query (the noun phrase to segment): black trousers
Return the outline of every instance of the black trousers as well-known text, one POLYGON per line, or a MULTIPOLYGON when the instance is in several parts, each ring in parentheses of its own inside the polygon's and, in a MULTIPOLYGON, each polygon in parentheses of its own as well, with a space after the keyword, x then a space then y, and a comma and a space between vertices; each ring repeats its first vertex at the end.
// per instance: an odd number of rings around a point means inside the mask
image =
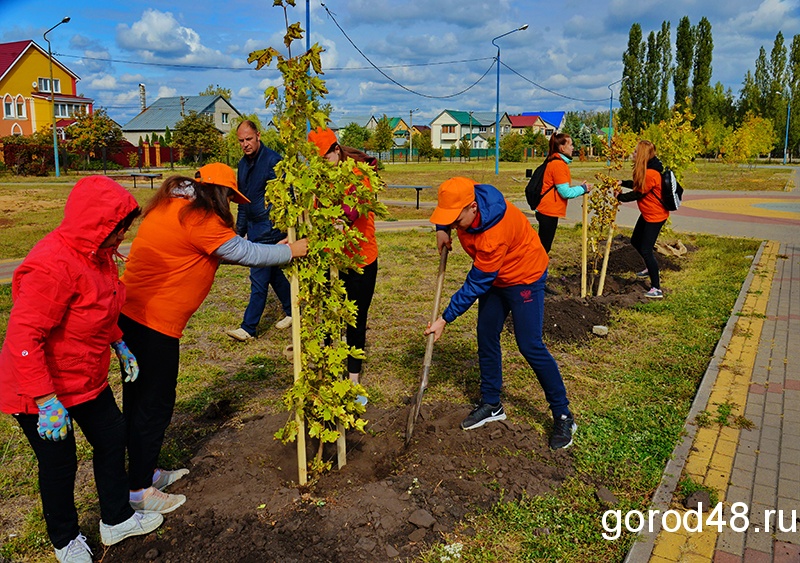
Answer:
POLYGON ((166 429, 170 422, 175 404, 180 351, 179 339, 165 335, 136 322, 124 315, 120 315, 119 325, 123 332, 126 344, 137 359, 140 371, 136 381, 123 384, 123 411, 127 425, 127 444, 129 468, 129 490, 145 489, 152 485, 153 473, 156 468, 166 429))
POLYGON ((660 282, 659 269, 654 252, 654 247, 661 229, 666 220, 654 223, 648 222, 640 215, 635 226, 631 239, 631 244, 643 258, 650 277, 651 287, 660 289, 660 282))
MULTIPOLYGON (((343 281, 348 299, 353 300, 358 307, 355 327, 348 325, 346 329, 346 336, 347 344, 364 350, 366 342, 366 335, 368 311, 373 297, 376 284, 378 266, 377 259, 372 263, 366 266, 360 274, 350 270, 339 274, 343 281)), ((348 373, 360 373, 362 368, 362 360, 348 356, 348 373)))
MULTIPOLYGON (((135 514, 130 505, 127 478, 125 470, 125 420, 116 403, 111 389, 107 387, 95 399, 70 407, 68 411, 71 418, 79 426, 93 450, 93 468, 99 501, 102 521, 108 525, 120 524, 135 514)), ((35 453, 38 463, 38 479, 47 531, 54 548, 60 549, 76 538, 80 532, 74 498, 74 488, 77 469, 76 445, 74 431, 69 433, 65 440, 53 441, 40 438, 37 430, 38 414, 20 414, 15 417, 35 453)))
POLYGON ((535 214, 539 226, 538 231, 538 235, 543 246, 546 252, 549 254, 556 232, 559 218, 545 215, 537 211, 535 214))

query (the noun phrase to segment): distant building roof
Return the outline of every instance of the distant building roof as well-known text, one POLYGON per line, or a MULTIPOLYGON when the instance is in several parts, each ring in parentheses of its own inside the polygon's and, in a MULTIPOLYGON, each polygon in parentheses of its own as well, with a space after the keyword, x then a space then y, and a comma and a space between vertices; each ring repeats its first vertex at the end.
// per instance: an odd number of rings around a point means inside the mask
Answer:
POLYGON ((539 120, 539 115, 509 115, 509 119, 511 122, 512 127, 517 128, 532 127, 536 125, 539 120))
POLYGON ((561 111, 556 111, 552 112, 523 112, 522 115, 525 116, 531 116, 538 115, 544 121, 548 124, 552 125, 556 128, 561 128, 564 118, 565 112, 561 111))
POLYGON ((458 124, 463 125, 469 125, 471 122, 473 126, 487 126, 495 123, 495 114, 488 112, 470 112, 466 111, 454 110, 443 110, 455 119, 458 124))
POLYGON ((224 99, 237 114, 239 113, 226 98, 219 95, 210 95, 208 96, 191 96, 159 98, 150 106, 122 127, 123 131, 129 132, 138 131, 158 131, 165 130, 168 125, 172 129, 185 115, 193 111, 199 114, 213 114, 216 101, 220 98, 224 99), (183 98, 183 107, 180 105, 183 98))
POLYGON ((371 114, 366 116, 344 116, 337 118, 337 122, 338 122, 341 128, 346 128, 346 126, 352 123, 355 123, 361 127, 366 127, 372 119, 371 114))

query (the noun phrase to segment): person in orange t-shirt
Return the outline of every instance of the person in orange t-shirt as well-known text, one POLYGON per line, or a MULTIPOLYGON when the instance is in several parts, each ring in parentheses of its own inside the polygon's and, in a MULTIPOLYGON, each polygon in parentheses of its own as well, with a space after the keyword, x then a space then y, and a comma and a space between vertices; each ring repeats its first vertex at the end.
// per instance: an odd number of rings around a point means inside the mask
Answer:
POLYGON ((128 294, 118 322, 126 342, 139 362, 139 379, 123 386, 123 411, 127 424, 130 502, 134 510, 167 513, 181 506, 186 500, 184 495, 165 494, 162 490, 187 473, 187 469, 169 471, 156 467, 164 437, 174 409, 179 368, 180 339, 187 323, 209 292, 221 262, 251 267, 262 267, 283 265, 307 253, 307 238, 291 244, 261 244, 249 241, 236 234, 229 202, 244 203, 250 202, 237 188, 236 175, 230 167, 220 162, 201 166, 194 179, 178 176, 168 177, 144 210, 144 218, 132 245, 127 265, 122 279, 128 294))
POLYGON ((513 318, 518 349, 532 368, 542 387, 554 418, 554 427, 549 442, 552 449, 569 448, 577 427, 569 407, 566 390, 557 364, 542 340, 544 297, 544 289, 549 259, 535 231, 523 213, 504 198, 501 192, 491 185, 479 184, 468 178, 454 177, 441 184, 438 190, 438 204, 430 219, 437 227, 437 247, 441 253, 444 246, 451 248, 450 230, 455 227, 462 247, 474 262, 462 287, 454 294, 442 315, 425 330, 426 335, 433 333, 436 341, 442 336, 445 326, 467 311, 477 299, 479 305, 477 327, 478 352, 481 378, 481 402, 460 425, 467 430, 507 418, 500 400, 502 384, 502 354, 500 336, 509 311, 513 318))
MULTIPOLYGON (((366 215, 362 215, 348 206, 343 204, 344 213, 352 227, 360 231, 366 240, 361 241, 360 246, 347 254, 351 256, 358 254, 362 260, 362 273, 351 270, 340 272, 340 277, 343 281, 348 299, 354 301, 357 307, 356 326, 348 325, 346 329, 347 344, 361 350, 365 349, 368 312, 373 298, 376 284, 378 267, 378 248, 375 233, 374 213, 370 212, 366 215)), ((340 145, 332 130, 325 128, 317 128, 309 133, 309 140, 317 146, 320 155, 333 165, 339 165, 349 158, 356 162, 363 162, 377 170, 377 159, 354 148, 340 145)), ((347 361, 350 381, 358 384, 364 360, 350 356, 347 361)), ((355 399, 363 405, 367 405, 367 398, 362 394, 355 399)))
POLYGON ((661 191, 662 187, 661 176, 663 165, 656 156, 656 147, 649 141, 640 139, 633 154, 633 179, 617 182, 620 186, 633 189, 629 192, 616 194, 619 202, 636 201, 640 211, 640 215, 635 226, 631 239, 631 244, 643 258, 646 268, 636 274, 638 278, 650 278, 651 289, 645 293, 645 297, 659 299, 664 297, 660 285, 659 267, 653 250, 661 229, 670 215, 663 205, 661 191))
POLYGON ((581 185, 571 186, 571 176, 568 164, 572 162, 573 144, 572 138, 563 132, 551 135, 548 157, 548 161, 543 180, 541 201, 537 207, 535 215, 539 225, 538 234, 545 251, 549 254, 556 231, 559 219, 566 217, 567 200, 579 197, 591 191, 592 185, 584 181, 581 185))

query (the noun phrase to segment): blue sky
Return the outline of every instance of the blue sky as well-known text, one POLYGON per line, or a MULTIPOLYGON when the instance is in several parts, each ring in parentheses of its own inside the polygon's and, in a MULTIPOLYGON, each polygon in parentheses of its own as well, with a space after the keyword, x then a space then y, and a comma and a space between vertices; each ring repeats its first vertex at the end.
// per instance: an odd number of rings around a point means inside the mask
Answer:
MULTIPOLYGON (((610 84, 620 78, 630 25, 638 21, 646 35, 667 20, 671 22, 673 47, 678 21, 686 14, 694 25, 704 16, 711 21, 714 47, 712 84, 719 81, 738 95, 745 72, 752 68, 761 45, 770 53, 777 31, 782 31, 788 45, 800 29, 800 0, 729 0, 712 2, 691 0, 560 0, 327 0, 330 16, 319 0, 311 0, 311 39, 324 47, 323 68, 337 122, 349 115, 384 114, 406 118, 414 109, 414 123, 427 123, 444 109, 495 111, 497 68, 491 68, 496 52, 491 39, 527 23, 530 27, 497 40, 501 48, 500 110, 506 112, 608 109, 610 84), (396 85, 371 66, 371 62, 401 86, 396 85)), ((72 19, 47 35, 58 58, 81 77, 78 89, 123 125, 139 112, 138 83, 146 84, 148 104, 162 96, 195 95, 211 83, 232 89, 232 104, 243 113, 256 112, 266 119, 271 113, 264 107, 263 92, 267 86, 279 84, 280 75, 273 69, 252 70, 246 61, 249 51, 269 46, 283 49, 284 14, 268 0, 229 0, 222 2, 174 0, 168 3, 137 0, 102 2, 95 0, 0 0, 0 42, 32 39, 46 49, 42 34, 66 15, 72 19)), ((289 9, 289 21, 306 23, 305 0, 297 0, 297 8, 289 9)), ((614 86, 615 108, 619 90, 614 86)))

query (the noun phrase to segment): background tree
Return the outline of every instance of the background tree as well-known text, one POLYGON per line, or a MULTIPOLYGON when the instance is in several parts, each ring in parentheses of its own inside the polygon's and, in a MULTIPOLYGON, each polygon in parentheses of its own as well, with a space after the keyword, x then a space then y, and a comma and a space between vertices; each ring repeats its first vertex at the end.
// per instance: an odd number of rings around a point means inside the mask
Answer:
POLYGON ((464 135, 458 145, 459 154, 462 159, 469 159, 471 155, 471 144, 472 142, 469 134, 464 135))
POLYGON ((736 106, 731 89, 725 89, 721 82, 717 82, 711 90, 709 100, 709 120, 714 119, 721 122, 728 127, 734 126, 737 122, 736 116, 737 114, 736 106))
POLYGON ((655 113, 656 122, 668 119, 670 112, 669 87, 673 72, 672 63, 672 50, 671 43, 670 22, 664 21, 661 28, 656 38, 657 47, 660 55, 660 67, 659 71, 660 89, 659 98, 655 113))
POLYGON ((231 89, 223 88, 219 85, 209 84, 203 91, 199 92, 199 96, 214 96, 219 95, 223 97, 229 101, 232 99, 232 93, 231 89))
POLYGON ((88 166, 90 158, 98 157, 104 148, 113 150, 120 142, 123 136, 121 129, 107 114, 105 109, 101 108, 96 110, 91 114, 82 114, 77 117, 77 121, 71 126, 66 129, 68 141, 68 146, 72 151, 84 154, 88 166))
POLYGON ((212 116, 191 111, 180 121, 175 126, 174 139, 174 145, 184 150, 184 159, 196 164, 203 162, 205 158, 219 153, 222 146, 222 135, 214 125, 212 116))
POLYGON ((769 90, 766 97, 767 103, 764 114, 775 124, 777 139, 776 147, 779 151, 779 154, 783 154, 785 135, 780 134, 785 131, 786 121, 786 110, 788 101, 786 97, 787 91, 786 87, 787 81, 787 51, 782 33, 779 31, 776 36, 770 56, 768 67, 769 81, 769 90))
POLYGON ((164 138, 163 141, 163 145, 168 147, 172 145, 172 133, 168 125, 166 125, 165 128, 164 138))
POLYGON ((789 133, 789 157, 797 151, 798 144, 800 144, 800 34, 796 34, 793 38, 790 50, 788 68, 789 79, 788 88, 791 106, 791 111, 789 133))
POLYGON ((643 81, 646 79, 644 75, 644 46, 641 27, 637 22, 630 27, 628 46, 623 56, 623 80, 620 91, 620 109, 618 113, 618 118, 620 122, 628 124, 633 130, 638 131, 644 123, 642 112, 643 81))
POLYGON ((769 71, 767 60, 766 51, 762 45, 755 63, 754 78, 755 87, 758 93, 758 98, 756 110, 753 115, 762 116, 766 105, 770 86, 769 71))
POLYGON ((390 121, 385 113, 378 121, 372 140, 372 149, 379 153, 379 158, 383 152, 391 150, 394 146, 394 136, 391 128, 390 121))
POLYGON ((701 125, 705 123, 710 114, 709 102, 710 94, 710 82, 712 74, 712 66, 713 42, 711 25, 707 17, 702 17, 694 33, 696 44, 692 82, 692 111, 695 116, 695 125, 701 125))
POLYGON ((661 56, 655 33, 651 31, 648 35, 644 72, 642 79, 643 96, 642 97, 642 112, 643 124, 655 122, 661 82, 660 78, 661 56))
POLYGON ((354 122, 348 124, 345 128, 339 131, 339 140, 342 145, 353 147, 361 150, 365 150, 366 144, 370 139, 371 133, 369 129, 354 122))
MULTIPOLYGON (((567 134, 572 138, 576 148, 580 148, 581 145, 580 134, 583 124, 582 116, 577 112, 569 111, 565 114, 564 125, 562 128, 562 132, 567 134)), ((533 138, 533 132, 531 127, 531 137, 528 137, 528 132, 526 127, 526 144, 532 144, 533 138)))
POLYGON ((701 155, 711 158, 719 158, 729 136, 732 132, 733 128, 727 125, 718 117, 715 115, 709 118, 697 132, 700 145, 699 151, 701 155))
POLYGON ((518 134, 513 133, 501 138, 500 145, 500 160, 507 162, 521 162, 522 160, 524 148, 524 143, 523 136, 518 134))
POLYGON ((737 124, 741 122, 749 114, 756 115, 761 110, 760 93, 753 74, 748 70, 745 76, 740 94, 736 104, 736 108, 737 124))
POLYGON ((766 118, 749 114, 745 118, 741 125, 727 137, 723 150, 724 158, 727 162, 741 164, 749 161, 763 154, 769 153, 774 146, 775 133, 772 122, 766 118))
POLYGON ((434 150, 432 144, 430 131, 423 131, 425 132, 413 133, 413 147, 417 152, 419 160, 424 158, 430 160, 434 157, 434 150))
POLYGON ((685 107, 687 100, 690 96, 690 91, 689 86, 694 58, 694 33, 688 16, 684 16, 680 21, 677 29, 676 38, 676 53, 675 58, 676 62, 673 79, 674 93, 674 104, 677 109, 685 107))

